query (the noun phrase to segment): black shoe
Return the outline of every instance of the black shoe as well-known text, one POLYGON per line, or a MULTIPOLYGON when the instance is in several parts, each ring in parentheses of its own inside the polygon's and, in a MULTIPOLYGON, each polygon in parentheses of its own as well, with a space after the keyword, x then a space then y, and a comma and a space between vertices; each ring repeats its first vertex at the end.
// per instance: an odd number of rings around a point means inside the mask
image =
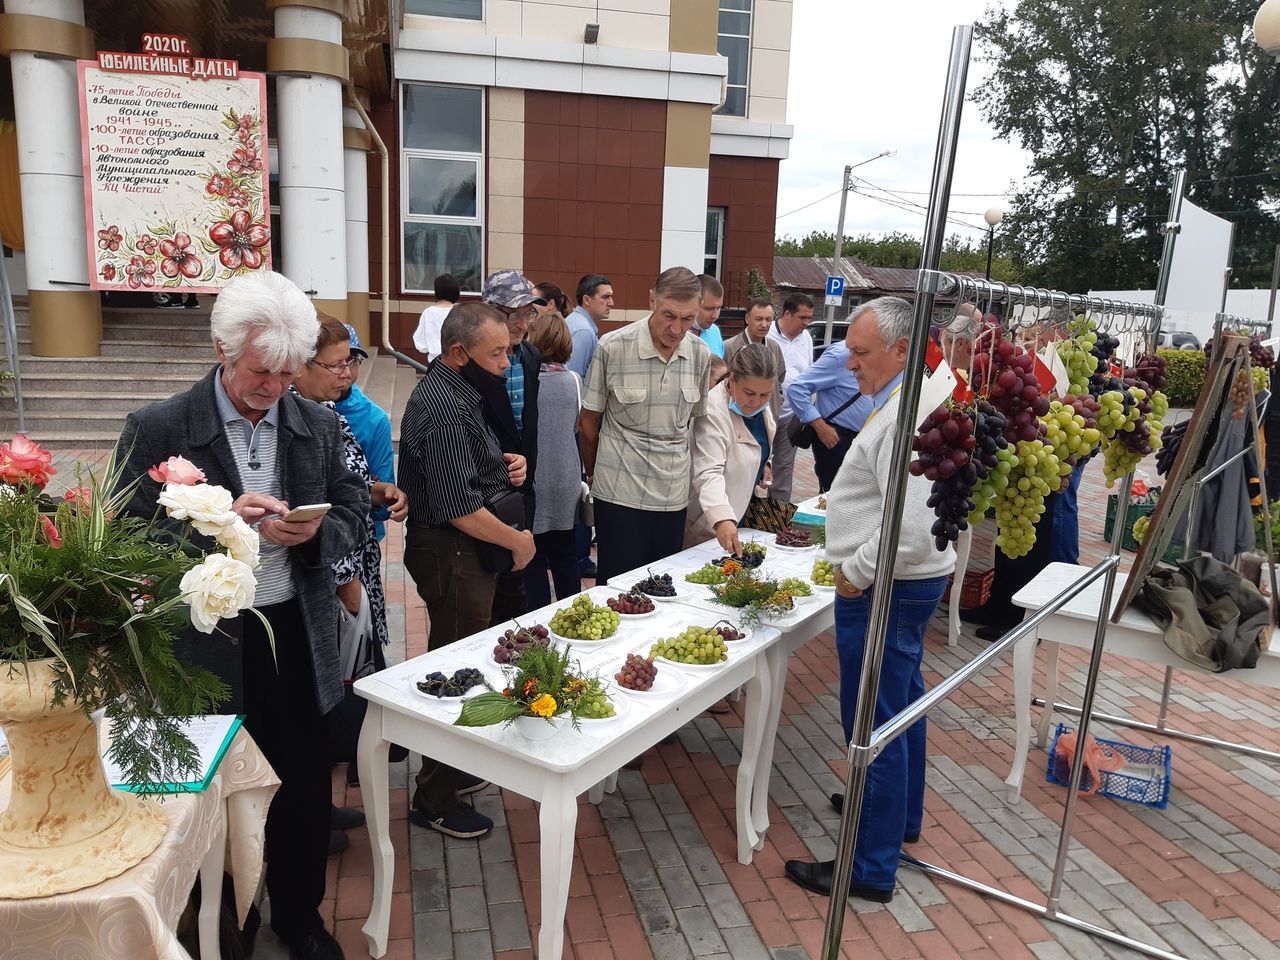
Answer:
POLYGON ((342 852, 348 848, 350 842, 345 832, 338 829, 330 829, 329 833, 328 856, 332 856, 342 852))
POLYGON ((991 621, 991 616, 985 607, 970 608, 972 609, 960 608, 959 617, 962 622, 977 625, 988 625, 991 621))
MULTIPOLYGON (((806 889, 824 896, 830 896, 833 880, 834 860, 814 862, 795 860, 788 860, 785 865, 786 874, 792 880, 806 889)), ((851 881, 849 885, 849 896, 856 897, 879 903, 888 903, 892 900, 894 891, 860 885, 851 881)))
POLYGON ((588 579, 596 579, 598 571, 596 563, 592 561, 580 566, 580 577, 588 579))
MULTIPOLYGON (((832 793, 830 796, 830 804, 837 814, 843 814, 844 798, 844 793, 832 793)), ((920 832, 904 834, 903 844, 913 844, 919 842, 920 838, 920 832)))
POLYGON ((410 818, 415 824, 453 837, 465 839, 482 837, 493 829, 493 821, 477 811, 469 804, 459 803, 453 810, 446 814, 437 814, 421 810, 415 807, 410 810, 410 818))
POLYGON ((466 774, 456 790, 457 795, 461 796, 471 794, 480 791, 489 785, 489 781, 483 779, 477 776, 466 774))
POLYGON ((345 956, 339 944, 328 931, 321 929, 288 943, 290 960, 345 960, 345 956))
POLYGON ((366 822, 365 814, 361 811, 353 808, 339 807, 331 804, 331 829, 342 831, 349 830, 362 825, 366 822))

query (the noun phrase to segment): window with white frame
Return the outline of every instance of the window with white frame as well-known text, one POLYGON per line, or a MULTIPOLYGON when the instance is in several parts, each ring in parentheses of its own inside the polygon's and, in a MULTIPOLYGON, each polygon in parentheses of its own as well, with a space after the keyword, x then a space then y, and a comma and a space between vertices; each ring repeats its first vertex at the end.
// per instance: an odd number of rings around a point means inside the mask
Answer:
POLYGON ((742 117, 747 116, 751 37, 752 0, 719 0, 718 41, 717 45, 718 53, 728 59, 727 89, 725 103, 716 111, 722 115, 742 117))
POLYGON ((478 21, 483 19, 483 0, 406 0, 405 12, 412 15, 434 16, 478 21))
POLYGON ((406 292, 431 292, 435 276, 448 272, 457 279, 463 291, 479 292, 483 275, 484 115, 483 88, 413 83, 403 83, 401 101, 401 165, 402 289, 406 292))
POLYGON ((721 276, 726 209, 722 207, 710 207, 707 211, 703 273, 719 280, 721 276))

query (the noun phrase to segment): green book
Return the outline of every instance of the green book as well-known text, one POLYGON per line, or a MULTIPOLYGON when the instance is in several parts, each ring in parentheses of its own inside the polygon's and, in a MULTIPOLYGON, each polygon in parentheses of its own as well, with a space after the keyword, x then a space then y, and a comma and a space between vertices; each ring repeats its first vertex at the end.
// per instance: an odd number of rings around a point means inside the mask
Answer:
POLYGON ((181 724, 197 749, 197 767, 194 779, 180 783, 169 783, 154 787, 127 783, 118 767, 104 756, 104 762, 108 782, 113 788, 126 791, 168 794, 192 792, 200 792, 207 789, 235 735, 243 723, 243 715, 208 715, 186 719, 181 724))

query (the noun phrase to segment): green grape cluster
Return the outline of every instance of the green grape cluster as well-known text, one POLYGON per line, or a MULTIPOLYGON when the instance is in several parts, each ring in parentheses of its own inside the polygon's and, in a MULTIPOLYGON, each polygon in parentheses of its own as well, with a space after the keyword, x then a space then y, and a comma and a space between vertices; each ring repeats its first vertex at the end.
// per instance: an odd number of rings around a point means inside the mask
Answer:
POLYGON ((786 578, 781 581, 779 585, 779 590, 789 593, 794 597, 806 597, 812 595, 812 590, 810 584, 801 578, 786 578))
POLYGON ((810 576, 813 583, 824 586, 835 586, 834 572, 834 568, 830 561, 822 558, 814 560, 810 576))
POLYGON ((1014 558, 1026 555, 1035 541, 1035 523, 1045 511, 1045 498, 1059 487, 1061 480, 1061 462, 1051 447, 1040 440, 1030 441, 1019 441, 1016 447, 1016 462, 1009 475, 1009 482, 996 501, 996 512, 998 527, 996 542, 1007 557, 1014 558))
POLYGON ((569 608, 561 608, 554 613, 550 621, 551 631, 564 638, 597 641, 612 636, 616 631, 620 622, 620 615, 607 607, 595 605, 588 595, 582 594, 575 598, 569 608))
POLYGON ((711 585, 723 583, 727 579, 721 568, 715 564, 709 562, 697 570, 685 575, 685 581, 697 584, 711 585))
POLYGON ((996 465, 989 469, 987 476, 976 484, 971 495, 975 506, 967 518, 970 525, 975 525, 983 519, 991 505, 1009 484, 1010 475, 1017 461, 1016 453, 1008 447, 998 448, 994 455, 996 459, 996 465))
POLYGON ((591 719, 606 719, 614 716, 616 711, 605 690, 598 678, 589 679, 585 689, 579 696, 577 708, 578 715, 591 719))
POLYGON ((714 664, 728 659, 727 647, 723 637, 714 627, 690 626, 676 637, 657 640, 652 646, 650 652, 650 657, 662 657, 676 662, 692 664, 714 664))
POLYGON ((1069 392, 1073 394, 1082 394, 1088 392, 1089 380, 1097 370, 1100 360, 1092 352, 1097 342, 1096 323, 1091 319, 1079 317, 1070 326, 1071 338, 1055 342, 1055 346, 1059 356, 1067 370, 1069 381, 1069 392))
POLYGON ((1135 541, 1141 544, 1145 539, 1149 527, 1150 515, 1145 515, 1138 518, 1133 524, 1132 530, 1135 541))

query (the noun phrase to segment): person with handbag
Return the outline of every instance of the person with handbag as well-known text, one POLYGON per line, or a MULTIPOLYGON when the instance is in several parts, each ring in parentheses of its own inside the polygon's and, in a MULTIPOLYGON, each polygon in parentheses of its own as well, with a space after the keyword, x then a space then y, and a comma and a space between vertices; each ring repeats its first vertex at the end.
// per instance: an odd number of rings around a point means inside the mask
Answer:
POLYGON ((691 432, 691 481, 683 547, 688 548, 714 537, 726 554, 741 555, 738 526, 751 501, 753 491, 764 497, 769 479, 769 459, 776 426, 770 405, 779 371, 774 354, 762 344, 752 343, 735 351, 728 365, 729 375, 708 393, 707 416, 695 419, 691 432))
POLYGON ((872 409, 871 398, 862 395, 849 365, 850 353, 845 341, 837 341, 826 348, 817 361, 794 381, 786 384, 785 394, 795 417, 788 437, 794 447, 812 448, 820 493, 829 490, 850 446, 872 409))
MULTIPOLYGON (((471 301, 453 308, 442 326, 442 352, 410 396, 401 424, 400 484, 410 498, 404 564, 426 606, 430 623, 428 650, 438 649, 488 627, 499 571, 523 569, 535 555, 535 542, 525 526, 525 506, 518 490, 526 481, 526 459, 517 453, 503 454, 482 413, 482 395, 493 383, 504 389, 510 336, 502 313, 488 304, 471 301)), ((480 788, 484 782, 426 757, 413 798, 412 818, 420 825, 458 838, 478 837, 492 829, 492 821, 459 799, 459 793, 480 788)))
POLYGON ((542 354, 542 363, 539 375, 538 456, 541 466, 534 483, 536 509, 532 528, 538 552, 523 572, 529 609, 536 609, 551 603, 548 571, 554 583, 556 599, 563 600, 582 591, 574 529, 582 500, 581 462, 576 442, 576 426, 581 407, 581 383, 576 373, 566 367, 573 345, 568 324, 557 311, 537 317, 528 329, 528 343, 542 354))
MULTIPOLYGON (((766 339, 778 345, 786 369, 781 382, 784 386, 798 378, 813 365, 813 340, 807 328, 813 317, 813 301, 805 294, 793 293, 783 302, 781 314, 769 329, 766 339)), ((788 436, 796 419, 783 389, 772 459, 773 481, 773 496, 783 503, 790 502, 792 493, 795 449, 788 436)))

